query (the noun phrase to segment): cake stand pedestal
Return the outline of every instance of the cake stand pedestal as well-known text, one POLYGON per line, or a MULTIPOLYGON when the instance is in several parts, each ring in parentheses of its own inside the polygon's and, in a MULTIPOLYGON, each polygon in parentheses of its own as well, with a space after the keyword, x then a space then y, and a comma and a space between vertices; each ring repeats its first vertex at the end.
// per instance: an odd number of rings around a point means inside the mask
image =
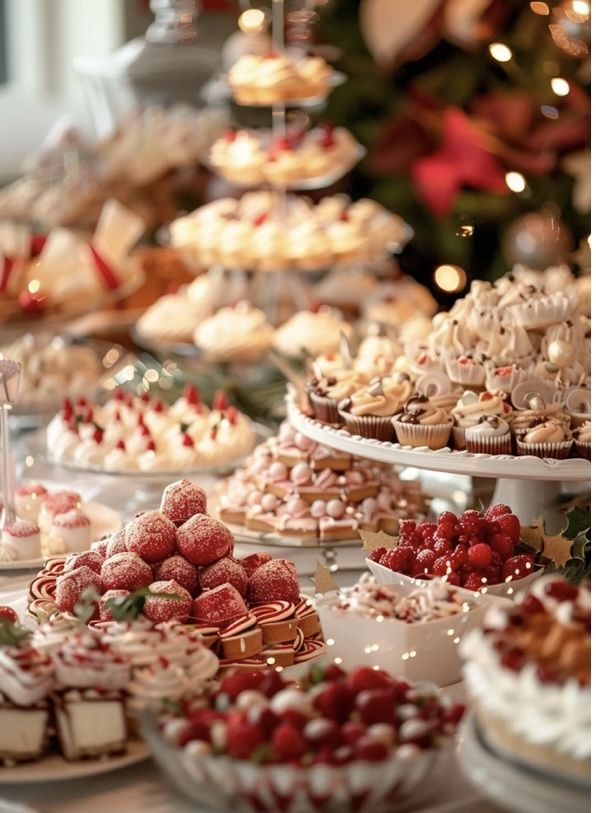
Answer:
POLYGON ((384 442, 353 435, 343 429, 320 423, 304 414, 299 408, 296 391, 290 386, 286 400, 288 420, 295 429, 317 442, 344 452, 385 463, 439 472, 448 472, 492 479, 496 481, 491 504, 502 503, 508 504, 523 524, 529 524, 541 515, 548 526, 561 526, 561 513, 558 506, 562 484, 590 483, 590 461, 574 458, 564 460, 544 459, 526 456, 472 454, 466 451, 453 451, 446 449, 435 451, 425 448, 404 447, 396 443, 384 442))

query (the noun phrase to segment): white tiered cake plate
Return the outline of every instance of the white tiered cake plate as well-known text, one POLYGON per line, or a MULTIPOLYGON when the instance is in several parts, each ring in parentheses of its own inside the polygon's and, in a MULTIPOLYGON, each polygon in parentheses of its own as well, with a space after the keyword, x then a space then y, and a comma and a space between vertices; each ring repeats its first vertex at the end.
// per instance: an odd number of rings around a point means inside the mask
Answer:
POLYGON ((414 448, 353 435, 346 430, 321 423, 306 415, 299 409, 296 391, 290 387, 286 398, 288 419, 292 426, 314 441, 344 452, 385 463, 497 480, 491 502, 508 504, 523 522, 531 522, 540 515, 545 516, 545 506, 551 505, 559 494, 561 484, 568 482, 588 482, 590 478, 590 461, 573 458, 565 460, 545 459, 529 456, 475 454, 465 451, 456 451, 446 448, 435 451, 426 447, 414 448))

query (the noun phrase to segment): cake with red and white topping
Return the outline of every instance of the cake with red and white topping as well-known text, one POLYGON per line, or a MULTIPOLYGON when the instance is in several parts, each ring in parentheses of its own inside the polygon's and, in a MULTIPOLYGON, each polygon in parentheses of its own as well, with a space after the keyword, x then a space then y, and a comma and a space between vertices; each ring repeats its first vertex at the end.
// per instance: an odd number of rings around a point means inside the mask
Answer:
POLYGON ((401 518, 420 517, 426 513, 426 499, 418 482, 401 480, 390 467, 343 454, 310 440, 295 430, 287 423, 283 423, 277 436, 260 445, 242 467, 219 487, 219 515, 223 520, 250 530, 282 537, 293 537, 316 540, 357 539, 359 530, 396 532, 401 518))
POLYGON ((157 398, 147 394, 137 397, 119 390, 104 404, 93 404, 81 397, 74 404, 67 400, 47 427, 47 444, 53 459, 111 471, 176 471, 211 465, 223 465, 250 452, 254 445, 254 431, 248 418, 230 405, 222 392, 216 393, 211 410, 204 405, 197 390, 189 384, 184 395, 170 407, 157 398))
POLYGON ((548 773, 588 782, 590 769, 591 605, 591 592, 588 584, 572 585, 560 576, 554 575, 538 579, 524 596, 519 596, 511 609, 495 608, 486 616, 484 630, 476 630, 463 640, 460 650, 465 660, 464 672, 467 688, 475 702, 480 731, 492 748, 507 759, 513 759, 548 773))
POLYGON ((158 720, 159 729, 188 783, 198 784, 210 793, 217 792, 215 777, 221 777, 225 771, 228 804, 266 811, 288 810, 293 800, 300 800, 300 810, 370 810, 401 801, 426 774, 435 755, 454 735, 464 707, 453 704, 430 684, 418 685, 391 677, 384 671, 363 667, 347 673, 334 664, 326 667, 313 667, 298 685, 287 681, 277 671, 237 672, 226 677, 208 698, 208 705, 184 705, 181 716, 167 715, 158 720))
POLYGON ((233 96, 239 104, 250 105, 268 105, 283 101, 289 101, 328 95, 332 71, 323 58, 304 55, 299 59, 292 59, 284 54, 272 52, 265 55, 245 54, 230 68, 228 79, 233 96))

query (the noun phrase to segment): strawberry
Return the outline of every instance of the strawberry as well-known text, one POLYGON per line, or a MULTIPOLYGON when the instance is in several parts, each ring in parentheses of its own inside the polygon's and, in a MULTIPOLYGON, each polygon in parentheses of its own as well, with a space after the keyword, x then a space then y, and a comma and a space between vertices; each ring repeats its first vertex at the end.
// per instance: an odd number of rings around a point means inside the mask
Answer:
POLYGON ((529 575, 534 569, 534 561, 532 556, 525 554, 511 557, 504 562, 501 573, 501 580, 506 581, 510 576, 512 580, 519 580, 529 575))
POLYGON ((489 507, 485 513, 483 517, 487 520, 496 520, 499 516, 507 515, 512 513, 510 507, 506 505, 502 504, 496 504, 489 507))
POLYGON ((265 734, 261 727, 253 723, 247 722, 236 721, 227 725, 227 752, 231 757, 239 759, 249 759, 254 752, 265 740, 265 734))
POLYGON ((231 700, 235 700, 242 691, 249 690, 261 690, 264 679, 264 674, 257 671, 240 671, 231 674, 224 677, 220 687, 220 692, 227 695, 231 700))
POLYGON ((471 545, 468 551, 468 560, 472 567, 483 570, 487 568, 491 564, 492 558, 492 551, 489 545, 482 543, 478 543, 471 545))
POLYGON ((503 561, 509 559, 514 554, 514 546, 512 541, 509 536, 502 533, 497 533, 490 538, 490 545, 493 551, 498 554, 503 561))
POLYGON ((345 677, 345 673, 337 664, 332 663, 326 666, 324 674, 324 680, 327 682, 336 682, 341 679, 345 677))
POLYGON ((393 689, 376 689, 366 691, 359 693, 356 705, 362 722, 368 726, 378 723, 394 723, 393 689))
POLYGON ((348 685, 357 693, 362 691, 388 688, 393 685, 393 681, 387 673, 381 670, 376 670, 367 666, 362 666, 355 669, 350 675, 348 681, 348 685))
POLYGON ((340 723, 346 722, 350 716, 354 706, 354 695, 351 689, 344 685, 336 683, 327 686, 319 693, 316 696, 314 702, 316 708, 326 717, 340 723))
POLYGON ((369 555, 369 559, 375 562, 380 563, 383 557, 387 552, 387 548, 383 547, 380 547, 373 550, 369 555))
POLYGON ((313 721, 309 721, 304 729, 303 734, 309 742, 314 744, 317 750, 324 748, 334 750, 338 748, 343 744, 344 738, 341 730, 338 724, 331 720, 317 719, 313 721))
POLYGON ((437 556, 435 552, 429 549, 422 549, 416 556, 412 569, 412 575, 419 578, 432 574, 434 563, 437 556))
POLYGON ((363 723, 356 721, 349 721, 344 724, 341 729, 341 732, 346 743, 350 745, 354 745, 363 737, 366 732, 366 728, 363 723))
POLYGON ((413 548, 408 547, 404 547, 400 546, 389 550, 382 558, 380 562, 383 566, 387 567, 393 571, 406 574, 410 574, 414 561, 415 556, 413 548))
POLYGON ((484 576, 480 573, 473 571, 467 575, 463 584, 464 587, 469 590, 477 591, 484 587, 485 585, 483 581, 484 576))
POLYGON ((274 730, 271 740, 271 747, 281 761, 285 762, 298 760, 307 752, 307 744, 303 734, 289 723, 284 722, 274 730))
POLYGON ((514 514, 506 514, 501 516, 496 520, 502 532, 510 538, 514 544, 520 539, 520 531, 521 529, 519 519, 514 514))
POLYGON ((382 742, 364 737, 356 743, 355 750, 356 758, 369 762, 381 762, 387 759, 389 751, 386 745, 382 742))

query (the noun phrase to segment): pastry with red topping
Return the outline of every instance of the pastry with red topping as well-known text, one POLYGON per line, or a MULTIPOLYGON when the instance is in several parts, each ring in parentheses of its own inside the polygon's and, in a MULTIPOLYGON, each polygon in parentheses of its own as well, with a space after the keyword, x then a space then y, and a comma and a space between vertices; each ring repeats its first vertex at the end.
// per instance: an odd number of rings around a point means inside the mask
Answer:
POLYGON ((172 521, 159 511, 149 511, 134 519, 126 526, 125 535, 126 550, 138 554, 145 562, 152 563, 160 561, 173 553, 176 547, 176 527, 172 521))
POLYGON ((153 580, 153 572, 150 565, 134 552, 125 552, 116 554, 104 560, 101 570, 101 580, 105 589, 122 589, 133 591, 149 585, 153 580))

